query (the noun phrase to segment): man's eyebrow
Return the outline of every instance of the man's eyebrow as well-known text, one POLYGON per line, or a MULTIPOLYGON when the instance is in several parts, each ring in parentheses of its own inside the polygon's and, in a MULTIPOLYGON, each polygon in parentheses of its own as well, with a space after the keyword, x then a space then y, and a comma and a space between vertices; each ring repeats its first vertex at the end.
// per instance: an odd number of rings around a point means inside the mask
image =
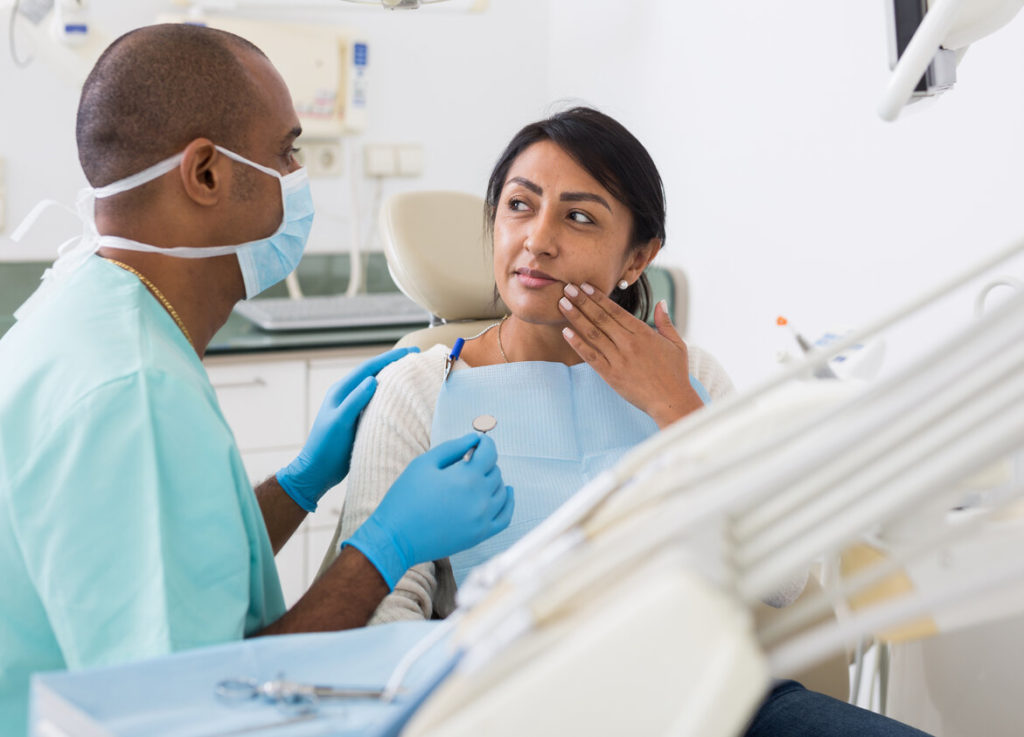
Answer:
POLYGON ((566 192, 561 194, 560 200, 564 202, 568 202, 589 201, 598 203, 602 205, 611 213, 612 209, 607 201, 602 197, 596 194, 583 192, 566 192))
POLYGON ((302 133, 302 129, 300 126, 296 126, 289 131, 281 140, 281 144, 285 145, 290 143, 299 137, 302 133))
POLYGON ((543 189, 538 185, 523 177, 513 177, 506 182, 506 184, 515 183, 523 186, 538 195, 543 195, 543 189))

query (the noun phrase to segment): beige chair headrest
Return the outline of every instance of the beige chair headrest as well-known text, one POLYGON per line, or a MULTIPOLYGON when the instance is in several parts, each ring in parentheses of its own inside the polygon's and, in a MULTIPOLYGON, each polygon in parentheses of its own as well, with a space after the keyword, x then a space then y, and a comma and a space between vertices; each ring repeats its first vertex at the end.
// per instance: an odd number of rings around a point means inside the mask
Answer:
POLYGON ((381 209, 380 226, 387 262, 392 277, 401 291, 434 315, 447 321, 498 318, 505 314, 504 306, 496 297, 493 274, 491 245, 486 233, 484 202, 479 196, 450 191, 419 191, 395 194, 388 198, 381 209))

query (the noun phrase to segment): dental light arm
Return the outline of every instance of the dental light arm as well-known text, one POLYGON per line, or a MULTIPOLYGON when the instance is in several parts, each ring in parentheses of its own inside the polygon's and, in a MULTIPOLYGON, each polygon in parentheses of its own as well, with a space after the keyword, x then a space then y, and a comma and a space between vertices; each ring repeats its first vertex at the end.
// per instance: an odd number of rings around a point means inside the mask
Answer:
POLYGON ((919 10, 923 4, 927 11, 894 65, 891 77, 877 110, 884 121, 895 121, 903 107, 915 97, 935 94, 951 87, 955 79, 955 65, 959 63, 971 43, 993 32, 1013 19, 1024 4, 1023 0, 924 0, 886 0, 890 5, 890 21, 895 35, 901 36, 900 19, 906 19, 908 10, 919 10))

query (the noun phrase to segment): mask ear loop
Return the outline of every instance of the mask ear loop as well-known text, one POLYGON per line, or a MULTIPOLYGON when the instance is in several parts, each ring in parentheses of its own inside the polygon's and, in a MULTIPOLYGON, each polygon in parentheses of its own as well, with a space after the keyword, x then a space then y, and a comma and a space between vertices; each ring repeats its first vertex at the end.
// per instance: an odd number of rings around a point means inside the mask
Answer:
POLYGON ((104 186, 91 190, 96 199, 103 199, 136 188, 153 180, 171 171, 179 166, 184 157, 184 150, 163 160, 139 172, 104 186))
POLYGON ((140 172, 100 188, 86 187, 79 191, 74 209, 53 199, 43 200, 36 204, 11 235, 12 241, 19 242, 36 223, 41 215, 50 207, 57 206, 75 215, 82 224, 82 233, 65 241, 58 246, 56 260, 42 274, 40 287, 13 313, 17 320, 23 319, 55 289, 58 284, 87 262, 100 246, 100 238, 95 222, 95 200, 115 195, 142 185, 174 169, 183 160, 184 152, 180 152, 157 163, 140 172))

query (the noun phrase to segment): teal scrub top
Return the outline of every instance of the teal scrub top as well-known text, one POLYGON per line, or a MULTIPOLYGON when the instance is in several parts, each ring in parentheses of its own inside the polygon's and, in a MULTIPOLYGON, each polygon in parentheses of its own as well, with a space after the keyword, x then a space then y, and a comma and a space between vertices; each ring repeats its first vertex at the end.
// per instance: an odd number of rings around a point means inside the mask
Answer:
POLYGON ((282 616, 285 607, 268 534, 238 450, 201 362, 169 314, 135 276, 96 256, 75 272, 59 291, 13 327, 0 343, 0 734, 24 734, 30 673, 38 671, 114 664, 242 638, 282 616))

